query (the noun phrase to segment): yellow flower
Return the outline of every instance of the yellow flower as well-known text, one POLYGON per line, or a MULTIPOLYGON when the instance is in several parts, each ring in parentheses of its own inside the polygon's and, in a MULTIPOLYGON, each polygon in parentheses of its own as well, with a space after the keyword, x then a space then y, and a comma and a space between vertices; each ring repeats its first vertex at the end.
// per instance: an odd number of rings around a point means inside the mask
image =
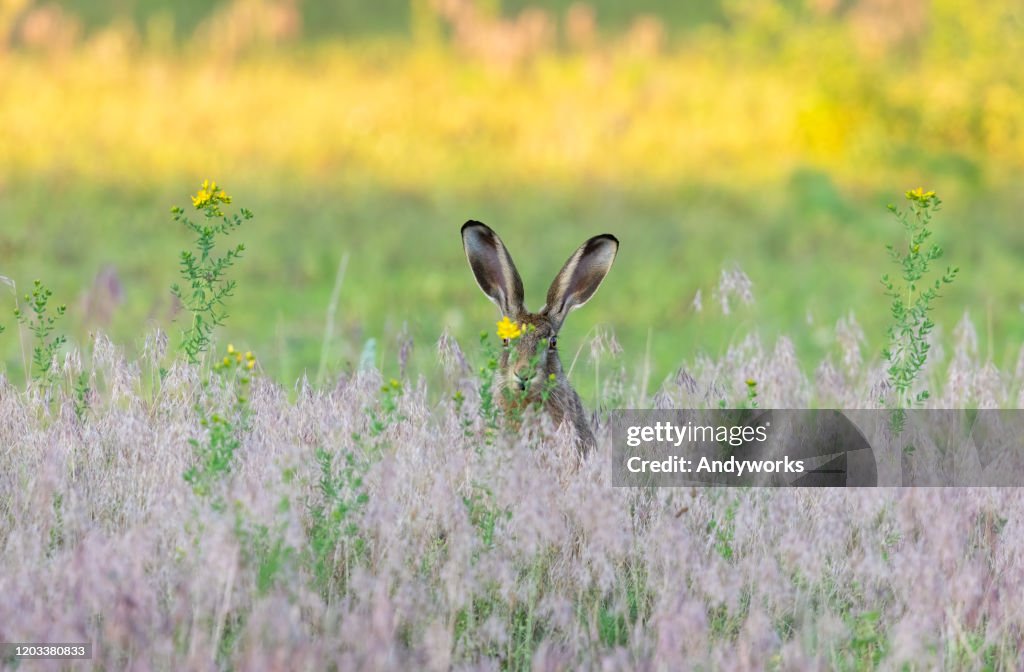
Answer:
POLYGON ((228 343, 227 350, 228 354, 233 354, 235 353, 235 349, 233 345, 233 344, 228 343))
POLYGON ((751 378, 750 378, 745 381, 747 386, 750 387, 755 387, 757 384, 755 380, 751 378))
POLYGON ((255 365, 255 359, 249 359, 246 365, 249 370, 253 369, 255 365))
POLYGON ((522 331, 518 323, 511 322, 508 316, 504 316, 502 320, 497 323, 497 335, 504 340, 509 340, 517 338, 522 335, 522 331))
POLYGON ((192 197, 193 206, 198 209, 210 208, 213 213, 217 215, 222 214, 218 205, 222 203, 227 204, 231 203, 231 197, 215 183, 205 179, 196 195, 192 197))
POLYGON ((907 191, 905 195, 908 200, 916 201, 920 203, 924 204, 936 197, 936 192, 931 190, 926 192, 921 186, 915 189, 907 191))
POLYGON ((209 191, 201 188, 192 199, 193 205, 198 209, 204 207, 210 200, 211 195, 209 191))

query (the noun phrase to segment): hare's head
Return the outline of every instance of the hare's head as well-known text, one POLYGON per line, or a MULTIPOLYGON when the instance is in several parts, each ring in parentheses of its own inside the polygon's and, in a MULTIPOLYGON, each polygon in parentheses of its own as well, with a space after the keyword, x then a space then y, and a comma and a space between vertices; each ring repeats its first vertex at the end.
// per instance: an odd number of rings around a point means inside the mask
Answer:
POLYGON ((565 382, 557 352, 558 333, 568 313, 586 303, 594 294, 612 266, 618 247, 618 241, 613 235, 605 234, 590 238, 571 255, 549 288, 545 304, 536 314, 525 309, 523 283, 507 249, 495 232, 483 223, 470 220, 462 228, 462 237, 468 261, 480 288, 498 307, 502 314, 520 326, 521 334, 514 339, 505 339, 501 365, 504 386, 525 391, 537 389, 553 374, 560 384, 565 382))

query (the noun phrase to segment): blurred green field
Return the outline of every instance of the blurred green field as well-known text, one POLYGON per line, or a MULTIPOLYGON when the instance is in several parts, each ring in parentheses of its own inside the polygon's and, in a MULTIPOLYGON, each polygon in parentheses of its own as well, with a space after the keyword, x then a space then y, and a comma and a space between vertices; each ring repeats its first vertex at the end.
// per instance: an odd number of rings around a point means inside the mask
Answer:
MULTIPOLYGON (((214 178, 256 216, 237 237, 248 247, 223 339, 257 351, 267 372, 284 382, 318 370, 328 304, 341 258, 349 255, 327 364, 332 372, 357 365, 368 339, 376 339, 377 364, 394 372, 401 340, 414 338, 413 373, 435 375, 435 341, 447 327, 471 353, 480 330, 492 332, 497 312, 475 286, 462 252, 458 227, 470 217, 489 223, 504 237, 524 278, 529 306, 539 307, 551 278, 576 245, 595 233, 612 232, 623 242, 615 267, 594 300, 569 319, 561 339, 565 360, 583 348, 575 375, 586 398, 590 382, 589 339, 598 325, 611 328, 625 350, 617 364, 633 369, 649 365, 655 382, 701 352, 716 354, 753 329, 768 339, 788 334, 808 370, 834 349, 832 328, 851 311, 864 328, 870 353, 882 349, 888 308, 877 278, 890 270, 884 245, 900 241, 899 225, 885 209, 911 187, 934 188, 947 203, 935 226, 949 263, 961 266, 961 278, 939 302, 935 318, 946 335, 966 311, 980 328, 982 352, 1001 366, 1013 365, 1024 337, 1023 228, 1024 112, 1020 10, 1008 1, 970 10, 940 1, 922 4, 923 29, 903 10, 867 2, 826 12, 800 3, 721 4, 707 10, 665 10, 659 24, 668 38, 639 27, 614 3, 595 3, 600 31, 592 45, 571 44, 564 3, 547 4, 552 40, 494 53, 457 32, 444 13, 418 12, 416 2, 365 10, 354 4, 304 3, 299 36, 271 45, 256 28, 228 53, 192 34, 212 11, 195 3, 176 5, 170 50, 151 20, 171 4, 63 5, 81 27, 72 42, 52 49, 13 24, 11 46, 0 58, 0 156, 0 272, 23 288, 42 278, 70 308, 64 327, 78 345, 100 328, 134 351, 152 326, 176 332, 169 288, 189 239, 167 210, 186 203, 203 178, 214 178), (723 315, 715 296, 721 273, 736 267, 750 276, 755 301, 723 315), (865 37, 860 6, 876 7, 874 20, 904 21, 907 33, 881 45, 865 37), (94 278, 112 268, 124 295, 107 316, 94 278)), ((482 35, 515 34, 521 3, 487 4, 482 35)), ((10 377, 20 378, 22 354, 13 319, 5 309, 0 351, 10 377)))
MULTIPOLYGON (((433 344, 447 326, 472 353, 479 330, 494 331, 495 309, 477 289, 463 258, 458 230, 465 217, 491 222, 503 235, 523 274, 530 306, 538 307, 553 275, 574 247, 591 233, 612 231, 622 240, 621 255, 600 294, 567 322, 562 340, 566 358, 584 346, 583 368, 589 372, 587 340, 596 324, 610 326, 625 349, 623 364, 639 367, 649 346, 655 381, 701 351, 716 355, 754 328, 767 337, 789 334, 808 367, 833 349, 832 328, 838 318, 853 310, 876 351, 883 344, 886 305, 876 280, 885 256, 881 241, 896 237, 881 194, 844 198, 837 191, 809 191, 803 175, 776 197, 757 202, 698 188, 676 200, 602 190, 577 194, 525 191, 502 197, 349 192, 324 188, 308 195, 289 188, 286 199, 272 190, 246 185, 232 189, 236 199, 258 213, 239 236, 249 249, 237 270, 239 287, 223 337, 257 351, 266 370, 283 382, 317 370, 327 308, 339 261, 349 255, 338 306, 336 338, 330 349, 331 370, 354 366, 367 339, 377 338, 380 365, 394 373, 401 334, 405 329, 415 340, 415 371, 435 375, 433 344), (733 300, 733 314, 725 317, 713 297, 721 269, 739 265, 754 282, 755 304, 748 306, 733 300), (704 310, 696 313, 691 301, 701 290, 704 310), (800 237, 793 236, 794 222, 802 222, 800 237)), ((176 280, 176 254, 188 241, 165 213, 167 204, 186 202, 169 190, 131 193, 27 186, 2 201, 3 220, 33 223, 3 234, 4 271, 25 285, 39 275, 71 306, 69 320, 77 343, 87 342, 87 330, 102 328, 133 350, 141 346, 144 330, 154 325, 172 331, 169 285, 176 280), (114 266, 124 286, 124 300, 108 324, 84 303, 97 268, 114 266)), ((937 319, 946 333, 966 310, 976 319, 996 362, 1013 363, 1023 330, 1019 263, 1023 241, 1011 193, 1003 198, 948 206, 940 223, 942 241, 965 274, 941 304, 937 319), (973 218, 983 218, 987 225, 972 232, 973 218)), ((21 368, 13 330, 3 336, 9 372, 21 368)))
MULTIPOLYGON (((416 3, 409 0, 379 0, 370 4, 359 0, 307 1, 295 3, 306 28, 302 37, 307 41, 329 40, 339 37, 409 37, 411 20, 416 3)), ((56 4, 79 15, 86 30, 98 30, 116 21, 128 21, 142 32, 154 22, 170 22, 178 34, 189 34, 213 12, 232 4, 223 0, 215 2, 192 0, 121 0, 115 3, 60 0, 56 4)), ((729 13, 718 0, 696 3, 682 3, 663 0, 644 0, 624 4, 613 0, 597 0, 589 3, 600 17, 602 26, 612 30, 623 29, 638 15, 649 14, 658 15, 673 31, 682 33, 711 24, 724 24, 729 13)), ((478 4, 490 13, 512 16, 529 7, 539 7, 563 14, 576 0, 550 0, 539 2, 524 0, 486 0, 478 4)))

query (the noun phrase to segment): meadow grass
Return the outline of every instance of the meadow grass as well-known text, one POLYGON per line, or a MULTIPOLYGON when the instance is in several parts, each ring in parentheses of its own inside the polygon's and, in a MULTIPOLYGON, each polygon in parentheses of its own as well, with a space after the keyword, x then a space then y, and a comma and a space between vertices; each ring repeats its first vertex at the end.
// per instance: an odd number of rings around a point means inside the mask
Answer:
MULTIPOLYGON (((613 328, 625 351, 624 364, 642 369, 648 348, 654 376, 670 375, 679 360, 702 352, 719 357, 746 332, 757 330, 767 339, 789 334, 808 373, 833 344, 830 327, 853 311, 872 351, 886 345, 887 301, 878 282, 880 250, 901 236, 882 199, 846 200, 849 210, 810 217, 792 201, 758 211, 711 192, 666 200, 629 196, 600 205, 611 193, 570 195, 523 191, 523 208, 513 196, 433 202, 430 197, 398 199, 385 191, 363 196, 339 190, 286 189, 280 199, 231 183, 231 191, 256 213, 242 238, 253 255, 237 268, 238 290, 232 306, 231 334, 245 334, 247 348, 267 353, 266 371, 282 384, 318 371, 324 353, 328 373, 357 366, 367 338, 377 339, 377 366, 394 375, 403 332, 421 343, 436 340, 444 330, 468 342, 496 319, 494 307, 479 295, 458 241, 458 226, 471 215, 492 223, 515 254, 527 287, 545 288, 570 252, 588 236, 608 230, 622 241, 622 255, 596 298, 566 321, 561 347, 573 357, 600 325, 613 328), (719 284, 739 266, 749 276, 754 302, 731 299, 729 316, 722 313, 719 284), (351 257, 337 301, 333 340, 324 342, 324 327, 339 262, 346 253, 351 257)), ((139 325, 153 325, 176 334, 189 318, 176 308, 167 287, 179 280, 173 252, 190 245, 190 237, 164 214, 195 181, 171 189, 145 190, 120 203, 92 187, 63 189, 45 205, 38 185, 10 192, 0 203, 5 221, 33 223, 0 232, 10 247, 1 270, 25 287, 38 275, 55 291, 55 301, 69 305, 64 328, 73 341, 87 342, 89 332, 100 328, 136 353, 143 346, 139 325), (93 208, 77 220, 65 210, 65 202, 93 208)), ((946 338, 966 310, 981 330, 981 349, 1000 367, 1011 367, 1024 331, 1015 247, 1019 233, 1007 198, 956 204, 947 199, 935 236, 965 273, 932 315, 946 338), (971 231, 969 221, 976 216, 992 225, 971 231)), ((22 356, 16 324, 8 311, 0 347, 12 378, 20 378, 22 356)), ((584 348, 573 375, 586 399, 592 399, 590 361, 584 348)), ((432 377, 435 359, 430 349, 416 348, 410 358, 413 369, 432 377)), ((536 309, 543 298, 537 288, 527 295, 528 305, 536 309)), ((893 188, 887 199, 896 202, 900 192, 893 188)))
MULTIPOLYGON (((926 26, 892 46, 864 43, 857 12, 808 20, 788 3, 729 4, 719 26, 666 43, 649 20, 635 31, 571 38, 568 17, 555 42, 497 54, 439 15, 409 19, 411 39, 305 43, 282 49, 256 41, 218 50, 196 5, 194 36, 168 42, 166 22, 85 32, 76 44, 0 52, 0 279, 21 298, 39 276, 47 302, 68 308, 41 336, 3 312, 0 352, 0 641, 94 641, 97 668, 342 669, 1013 669, 1020 660, 1020 496, 1017 489, 822 490, 620 489, 610 485, 608 409, 737 406, 879 408, 892 380, 880 261, 901 233, 884 207, 908 187, 927 185, 946 201, 933 238, 964 272, 929 312, 938 326, 913 343, 929 355, 902 378, 906 396, 934 409, 1024 407, 1024 314, 1019 274, 1024 105, 1020 41, 1005 2, 968 9, 937 0, 926 26), (565 430, 529 413, 508 433, 493 402, 486 348, 466 347, 497 319, 473 282, 455 232, 470 217, 495 226, 518 261, 526 287, 543 287, 582 239, 607 230, 622 240, 622 254, 596 299, 569 320, 559 340, 573 381, 594 413, 598 450, 581 462, 565 430), (246 260, 231 270, 228 325, 201 333, 190 364, 179 353, 180 336, 210 305, 170 294, 190 235, 166 213, 188 189, 207 176, 230 178, 230 193, 256 215, 242 229, 246 260)), ((214 279, 206 268, 184 266, 187 283, 214 279)), ((492 15, 514 17, 519 4, 490 3, 492 15)), ((477 31, 514 30, 493 20, 477 31)))
MULTIPOLYGON (((684 359, 674 375, 653 380, 621 365, 622 349, 612 332, 600 330, 585 343, 594 365, 596 451, 581 458, 573 431, 530 408, 503 415, 495 401, 496 341, 486 332, 468 353, 446 332, 436 344, 436 370, 413 377, 405 366, 413 338, 399 352, 399 377, 387 379, 370 361, 315 388, 305 376, 290 390, 271 380, 251 351, 195 349, 187 332, 176 352, 162 332, 148 334, 136 359, 98 332, 89 347, 49 361, 47 375, 19 390, 0 377, 0 558, 7 569, 0 577, 0 641, 92 641, 95 667, 257 669, 599 669, 1010 669, 1019 657, 1022 619, 1014 591, 1020 572, 1015 512, 1022 504, 1016 488, 770 490, 754 488, 614 488, 610 481, 611 439, 607 411, 614 408, 881 408, 893 392, 937 408, 1008 408, 1024 403, 1024 347, 1013 371, 1001 371, 979 354, 977 332, 966 318, 958 325, 947 362, 933 333, 911 335, 927 341, 929 357, 914 359, 914 374, 891 385, 893 364, 868 351, 857 319, 847 315, 835 325, 831 350, 808 377, 788 337, 771 343, 749 331, 722 356, 684 359)), ((205 182, 192 202, 212 232, 232 198, 205 182)), ((747 276, 734 269, 723 274, 716 299, 724 306, 752 300, 747 276)), ((38 283, 35 305, 44 309, 51 295, 38 283)), ((922 232, 908 225, 912 256, 922 232)))
MULTIPOLYGON (((1020 656, 1020 611, 1019 489, 620 489, 609 485, 610 435, 598 413, 598 450, 580 463, 570 433, 529 415, 515 434, 490 421, 477 368, 481 355, 445 337, 433 391, 423 378, 386 380, 373 368, 345 375, 319 389, 300 381, 293 397, 233 349, 212 374, 165 350, 166 338, 152 334, 143 358, 129 359, 104 336, 60 363, 61 380, 89 379, 89 408, 81 413, 73 386, 61 383, 50 398, 0 382, 0 592, 0 640, 94 642, 93 667, 260 669, 460 668, 539 669, 1012 669, 1020 656)), ((813 398, 852 408, 874 407, 885 366, 876 358, 862 359, 854 323, 845 322, 836 337, 845 344, 810 378, 802 374, 786 341, 769 348, 753 336, 722 358, 690 360, 646 397, 634 374, 615 373, 602 382, 601 407, 717 407, 719 400, 742 405, 755 378, 762 407, 801 405, 813 398)), ((948 377, 931 368, 932 403, 958 407, 1021 404, 1024 369, 1000 373, 978 359, 971 326, 965 322, 950 358, 959 363, 948 377)))
MULTIPOLYGON (((413 337, 399 349, 398 377, 386 378, 366 357, 359 368, 313 387, 305 376, 290 390, 268 377, 255 355, 235 348, 190 350, 190 340, 150 332, 136 358, 98 332, 89 345, 50 359, 46 375, 20 389, 0 377, 0 558, 7 569, 0 577, 0 641, 92 641, 95 667, 255 669, 465 668, 532 669, 1009 669, 1020 656, 1016 509, 1022 504, 1014 488, 814 490, 614 488, 610 482, 611 440, 606 411, 613 408, 811 407, 880 408, 891 373, 886 362, 868 350, 857 319, 846 315, 831 332, 829 351, 810 376, 804 373, 792 340, 745 332, 720 358, 701 355, 679 362, 676 374, 662 378, 624 366, 615 333, 600 329, 582 343, 593 363, 597 449, 581 460, 571 430, 528 408, 505 418, 495 403, 496 341, 487 333, 467 352, 450 333, 420 347, 437 356, 434 372, 415 374, 406 367, 413 337)), ((920 361, 905 392, 932 408, 1007 408, 1024 404, 1024 348, 1013 371, 1001 371, 980 352, 973 323, 964 318, 947 345, 927 333, 929 357, 920 361)), ((735 269, 723 273, 715 300, 726 306, 753 301, 747 276, 735 269)), ((203 212, 233 199, 204 185, 193 202, 203 212)), ((38 339, 45 351, 53 328, 38 339)))

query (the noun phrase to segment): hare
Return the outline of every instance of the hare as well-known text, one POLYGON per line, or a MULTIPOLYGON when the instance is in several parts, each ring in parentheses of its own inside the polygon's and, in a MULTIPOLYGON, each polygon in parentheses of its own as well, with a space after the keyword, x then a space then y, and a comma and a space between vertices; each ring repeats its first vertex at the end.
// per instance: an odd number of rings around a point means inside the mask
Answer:
POLYGON ((589 239, 571 255, 549 288, 545 305, 535 314, 524 307, 524 292, 522 280, 505 245, 493 230, 481 222, 470 220, 463 225, 461 233, 468 262, 480 288, 498 307, 503 315, 522 326, 522 335, 514 340, 504 339, 497 387, 521 392, 515 395, 503 395, 506 404, 518 403, 524 405, 541 402, 556 424, 569 420, 574 427, 580 452, 585 455, 596 445, 579 396, 566 378, 557 349, 557 335, 569 312, 583 305, 593 296, 613 264, 618 248, 618 240, 610 234, 599 235, 589 239))

